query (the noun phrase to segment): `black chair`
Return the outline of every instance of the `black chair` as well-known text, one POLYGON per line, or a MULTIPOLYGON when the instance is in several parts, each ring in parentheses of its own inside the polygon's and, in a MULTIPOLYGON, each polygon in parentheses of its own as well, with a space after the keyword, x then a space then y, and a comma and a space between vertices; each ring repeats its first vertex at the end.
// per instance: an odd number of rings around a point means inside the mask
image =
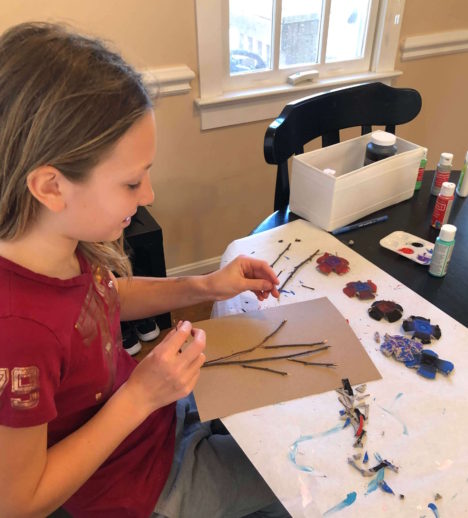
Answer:
POLYGON ((318 137, 322 137, 322 148, 340 142, 340 129, 361 126, 361 135, 372 132, 372 126, 385 126, 386 131, 395 133, 395 126, 408 122, 415 118, 420 111, 422 103, 420 94, 415 89, 395 88, 378 82, 339 89, 316 95, 287 104, 279 116, 267 129, 264 141, 264 155, 267 163, 278 165, 274 205, 274 211, 287 211, 290 192, 289 187, 288 160, 292 155, 304 153, 304 144, 318 137))

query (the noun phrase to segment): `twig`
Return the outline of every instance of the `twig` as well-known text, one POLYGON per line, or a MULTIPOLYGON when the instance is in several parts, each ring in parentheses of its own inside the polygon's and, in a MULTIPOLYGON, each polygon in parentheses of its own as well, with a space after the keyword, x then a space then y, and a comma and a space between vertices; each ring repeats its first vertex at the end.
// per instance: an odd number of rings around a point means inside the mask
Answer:
POLYGON ((290 344, 270 345, 265 345, 261 348, 266 349, 287 348, 290 347, 308 347, 318 345, 322 345, 326 343, 327 343, 327 339, 322 341, 318 341, 318 342, 299 344, 301 343, 294 344, 290 344))
POLYGON ((302 285, 300 286, 311 290, 315 290, 315 288, 309 286, 304 284, 300 284, 302 285))
POLYGON ((300 363, 306 365, 319 366, 332 367, 336 367, 337 365, 333 363, 314 362, 310 362, 296 359, 292 358, 290 358, 287 360, 294 362, 300 363))
POLYGON ((306 351, 304 352, 285 355, 268 357, 251 359, 243 360, 221 361, 215 363, 211 363, 205 362, 202 367, 210 367, 222 365, 239 365, 243 364, 260 362, 276 360, 285 359, 291 359, 289 358, 304 356, 321 351, 329 348, 331 346, 325 346, 318 349, 306 351))
POLYGON ((278 289, 278 291, 281 291, 290 280, 302 266, 311 260, 319 253, 319 249, 318 248, 315 252, 306 259, 296 266, 294 268, 290 275, 289 275, 283 283, 278 289))
POLYGON ((289 374, 288 372, 276 370, 270 368, 264 367, 255 366, 247 365, 242 364, 241 366, 244 368, 259 370, 273 373, 283 375, 281 376, 285 376, 289 374))
POLYGON ((259 347, 263 345, 267 340, 273 336, 286 324, 287 320, 285 318, 275 330, 264 338, 256 347, 259 347))
POLYGON ((291 243, 290 242, 287 246, 270 265, 270 267, 274 268, 273 267, 276 263, 282 256, 286 251, 288 251, 291 245, 291 243))
POLYGON ((260 347, 262 347, 265 342, 280 330, 287 321, 288 320, 283 320, 277 328, 273 332, 268 335, 258 344, 250 348, 236 352, 232 353, 228 355, 216 358, 205 362, 205 365, 208 365, 212 363, 218 362, 219 360, 223 360, 238 356, 242 354, 251 352, 260 347))

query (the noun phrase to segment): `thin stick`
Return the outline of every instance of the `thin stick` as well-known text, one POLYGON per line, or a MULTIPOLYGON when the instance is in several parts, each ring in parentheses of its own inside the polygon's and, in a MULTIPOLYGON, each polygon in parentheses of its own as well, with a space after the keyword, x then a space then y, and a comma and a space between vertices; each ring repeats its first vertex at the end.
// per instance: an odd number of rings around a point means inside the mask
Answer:
POLYGON ((242 354, 251 352, 260 347, 270 338, 280 330, 287 321, 288 320, 283 320, 275 330, 264 338, 260 343, 250 348, 243 350, 224 356, 213 359, 206 362, 205 361, 205 365, 208 365, 212 363, 218 362, 219 360, 223 360, 235 357, 242 354))
POLYGON ((291 245, 291 243, 290 242, 287 246, 270 265, 270 267, 274 268, 273 267, 276 263, 282 256, 286 251, 288 251, 291 245))
POLYGON ((329 348, 331 346, 325 346, 318 349, 306 351, 304 352, 285 355, 260 358, 251 359, 243 360, 221 361, 214 363, 209 363, 205 362, 202 367, 210 367, 222 365, 239 365, 243 364, 260 362, 276 360, 287 359, 294 357, 304 356, 324 350, 329 348))
POLYGON ((322 340, 324 341, 320 341, 311 343, 298 344, 300 343, 294 344, 290 344, 270 345, 265 345, 261 348, 266 349, 287 348, 290 347, 308 347, 318 345, 322 345, 328 342, 326 341, 328 340, 322 340))
POLYGON ((276 370, 270 368, 264 367, 255 366, 251 365, 246 365, 242 364, 241 366, 244 368, 259 370, 273 373, 282 375, 283 376, 287 376, 288 374, 288 372, 276 370))
POLYGON ((306 259, 300 263, 296 266, 294 268, 290 275, 289 275, 283 283, 278 289, 280 292, 291 279, 302 266, 313 259, 319 252, 318 248, 315 252, 306 259))
POLYGON ((310 362, 292 358, 290 358, 287 360, 294 362, 300 363, 306 365, 319 366, 332 367, 336 367, 337 365, 333 363, 314 362, 310 362))
POLYGON ((304 284, 300 284, 302 285, 300 286, 311 290, 315 290, 315 288, 309 286, 304 284))
POLYGON ((267 340, 273 336, 286 324, 287 320, 285 318, 275 330, 264 338, 256 347, 259 347, 263 345, 267 340))

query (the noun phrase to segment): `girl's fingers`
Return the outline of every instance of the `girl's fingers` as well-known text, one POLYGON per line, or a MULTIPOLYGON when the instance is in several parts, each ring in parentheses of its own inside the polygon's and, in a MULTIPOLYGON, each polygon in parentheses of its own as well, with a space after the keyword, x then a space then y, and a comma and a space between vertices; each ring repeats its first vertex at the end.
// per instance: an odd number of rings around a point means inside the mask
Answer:
POLYGON ((199 359, 204 350, 206 346, 206 336, 205 331, 201 329, 193 328, 193 339, 187 346, 183 351, 180 356, 186 363, 187 365, 191 365, 195 360, 199 359))

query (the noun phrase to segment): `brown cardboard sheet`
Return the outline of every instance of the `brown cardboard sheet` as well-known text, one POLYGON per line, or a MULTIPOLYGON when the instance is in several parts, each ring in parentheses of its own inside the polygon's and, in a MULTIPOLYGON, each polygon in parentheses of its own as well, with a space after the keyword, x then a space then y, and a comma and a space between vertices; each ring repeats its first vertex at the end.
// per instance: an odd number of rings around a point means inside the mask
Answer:
MULTIPOLYGON (((341 378, 348 378, 352 385, 379 379, 380 374, 344 317, 326 297, 314 300, 270 308, 263 310, 198 322, 193 325, 203 329, 207 332, 206 361, 252 347, 259 343, 279 326, 283 320, 288 320, 278 332, 263 345, 310 343, 327 339, 328 349, 298 358, 307 361, 336 363, 336 367, 309 366, 283 359, 248 364, 289 372, 286 376, 245 368, 239 365, 204 367, 194 391, 196 401, 202 421, 228 416, 239 412, 324 392, 342 387, 341 378)), ((307 346, 275 349, 260 348, 229 360, 236 360, 277 356, 305 351, 307 346)))

